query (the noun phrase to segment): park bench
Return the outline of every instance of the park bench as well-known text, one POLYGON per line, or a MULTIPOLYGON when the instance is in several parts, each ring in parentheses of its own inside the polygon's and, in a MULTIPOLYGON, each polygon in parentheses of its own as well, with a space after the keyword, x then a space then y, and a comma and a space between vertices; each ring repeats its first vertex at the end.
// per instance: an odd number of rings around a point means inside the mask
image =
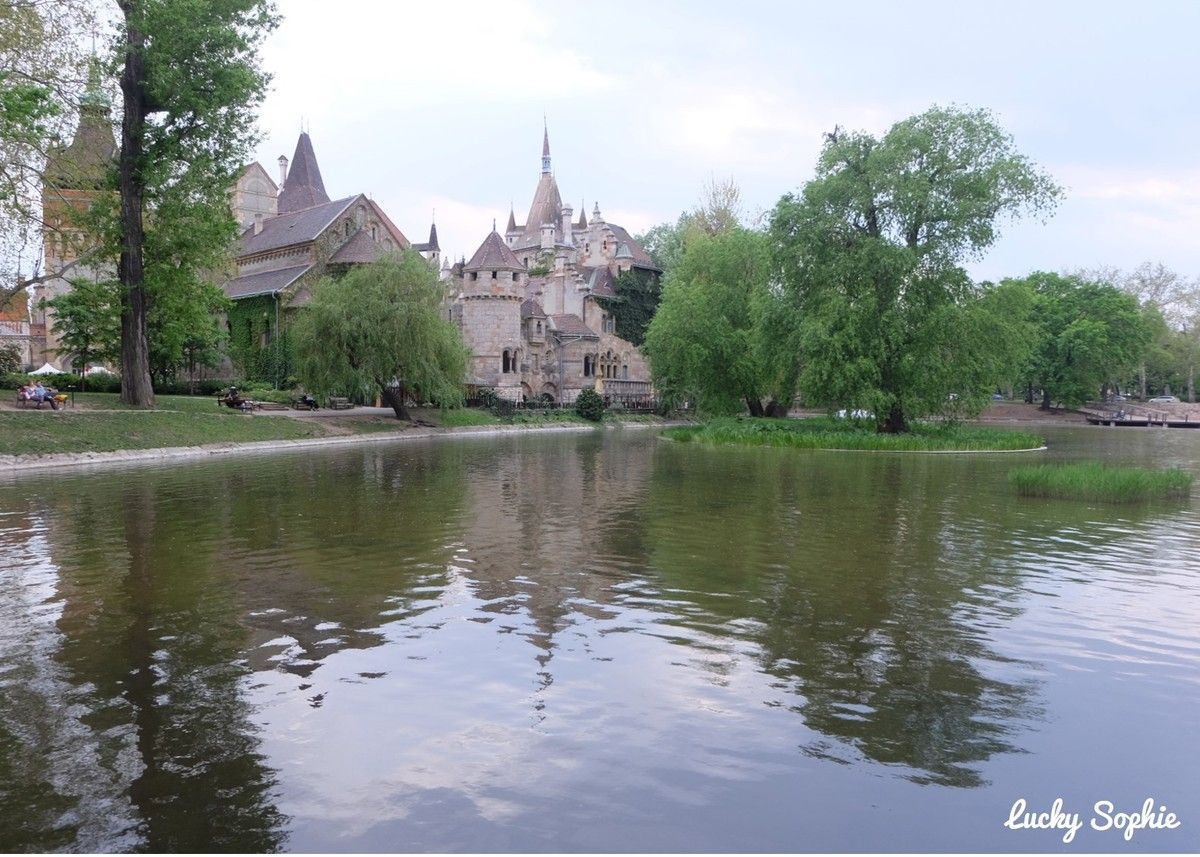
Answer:
POLYGON ((354 407, 354 406, 347 397, 330 397, 329 402, 329 408, 333 410, 350 409, 354 407))

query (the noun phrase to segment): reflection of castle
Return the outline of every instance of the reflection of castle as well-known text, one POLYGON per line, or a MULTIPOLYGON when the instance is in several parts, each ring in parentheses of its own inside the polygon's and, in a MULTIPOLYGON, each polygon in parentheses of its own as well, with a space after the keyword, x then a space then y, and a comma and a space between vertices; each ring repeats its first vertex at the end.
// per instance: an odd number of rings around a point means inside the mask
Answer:
POLYGON ((454 266, 450 277, 455 295, 449 316, 457 321, 472 355, 470 384, 494 388, 502 397, 513 399, 543 397, 572 402, 582 389, 593 386, 611 398, 628 401, 650 397, 649 371, 637 347, 615 334, 615 318, 602 302, 616 297, 615 278, 629 271, 656 277, 660 271, 645 250, 622 227, 605 222, 596 203, 590 224, 582 211, 575 222, 571 205, 564 204, 551 168, 548 133, 543 141, 541 174, 525 224, 519 226, 512 211, 503 238, 494 227, 471 259, 454 266))

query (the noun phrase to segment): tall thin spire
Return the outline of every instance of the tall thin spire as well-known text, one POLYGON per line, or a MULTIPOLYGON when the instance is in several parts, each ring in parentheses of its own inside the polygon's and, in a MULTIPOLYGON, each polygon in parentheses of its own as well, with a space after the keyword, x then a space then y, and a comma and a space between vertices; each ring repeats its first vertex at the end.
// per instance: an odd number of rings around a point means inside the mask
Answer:
POLYGON ((542 156, 542 173, 547 174, 551 173, 551 162, 550 149, 548 137, 548 127, 545 122, 544 116, 544 132, 542 156))

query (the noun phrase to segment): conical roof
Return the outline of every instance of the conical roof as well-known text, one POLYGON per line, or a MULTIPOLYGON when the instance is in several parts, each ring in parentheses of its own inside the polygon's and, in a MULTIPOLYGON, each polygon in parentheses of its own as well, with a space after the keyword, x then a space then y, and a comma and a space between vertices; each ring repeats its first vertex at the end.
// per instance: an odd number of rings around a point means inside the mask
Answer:
POLYGON ((108 173, 118 154, 117 146, 110 114, 111 101, 101 87, 99 62, 94 59, 90 62, 88 86, 80 99, 79 123, 70 145, 53 147, 48 153, 45 174, 47 186, 60 189, 100 189, 105 186, 108 173))
POLYGON ((309 135, 301 131, 286 179, 278 197, 278 213, 282 214, 297 211, 330 202, 326 192, 309 135))
POLYGON ((510 213, 506 229, 506 232, 511 233, 517 231, 517 225, 515 219, 515 214, 511 205, 510 206, 510 213))
POLYGON ((487 270, 524 270, 525 267, 514 253, 510 250, 501 236, 493 229, 463 269, 467 271, 487 270))

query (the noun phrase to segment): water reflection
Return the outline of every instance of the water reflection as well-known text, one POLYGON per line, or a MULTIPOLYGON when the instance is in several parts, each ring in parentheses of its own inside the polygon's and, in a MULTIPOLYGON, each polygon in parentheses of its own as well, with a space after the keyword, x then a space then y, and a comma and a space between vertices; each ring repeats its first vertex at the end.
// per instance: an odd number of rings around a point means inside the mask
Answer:
POLYGON ((95 474, 0 489, 0 760, 0 848, 82 850, 631 849, 796 848, 813 817, 773 814, 769 794, 831 789, 811 810, 826 815, 863 790, 916 803, 911 783, 985 792, 1001 757, 1024 754, 1054 715, 1046 687, 1049 659, 1130 673, 1130 649, 1153 667, 1138 667, 1139 693, 1200 683, 1195 642, 1185 631, 1198 589, 1185 575, 1198 535, 1192 512, 1174 507, 1116 511, 1015 501, 1004 486, 1004 462, 983 458, 799 455, 783 450, 710 450, 655 442, 649 434, 602 434, 377 447, 95 474), (1172 598, 1153 614, 1158 634, 1133 626, 1106 645, 1103 631, 1128 610, 1126 569, 1150 586, 1170 583, 1172 598), (1070 602, 1072 585, 1093 593, 1091 613, 1070 602), (835 771, 845 772, 843 797, 834 796, 835 771))

